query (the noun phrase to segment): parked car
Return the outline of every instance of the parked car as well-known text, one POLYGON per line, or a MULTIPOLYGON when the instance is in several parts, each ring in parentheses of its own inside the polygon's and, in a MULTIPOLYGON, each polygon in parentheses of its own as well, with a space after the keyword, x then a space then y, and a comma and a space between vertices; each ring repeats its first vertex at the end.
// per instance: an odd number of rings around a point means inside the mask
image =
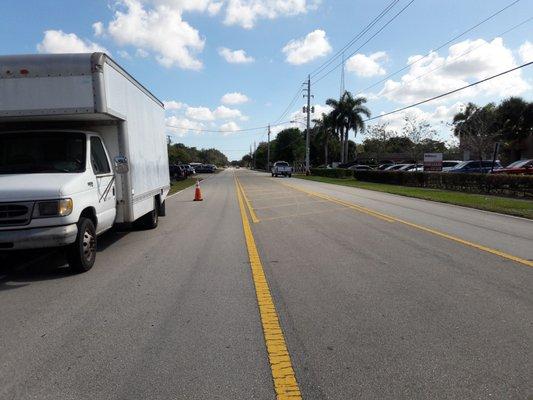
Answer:
POLYGON ((287 177, 291 177, 292 175, 292 167, 286 162, 282 161, 278 161, 274 163, 274 164, 271 171, 272 177, 277 177, 280 175, 287 177))
POLYGON ((372 170, 372 168, 370 166, 366 165, 353 165, 348 168, 348 169, 353 170, 361 171, 366 170, 372 170))
POLYGON ((412 164, 408 166, 401 169, 400 169, 401 171, 412 172, 423 172, 423 164, 412 164))
POLYGON ((456 166, 462 162, 463 161, 457 160, 444 160, 442 163, 442 171, 444 172, 448 171, 452 168, 456 166))
POLYGON ((191 176, 195 174, 196 173, 194 168, 189 164, 181 164, 181 166, 185 169, 187 176, 191 176))
POLYGON ((187 172, 183 166, 181 165, 177 165, 173 164, 175 165, 170 165, 169 168, 170 178, 174 180, 182 180, 187 178, 187 172))
MULTIPOLYGON (((460 163, 446 172, 453 173, 489 173, 493 166, 493 160, 485 160, 481 161, 477 160, 471 160, 465 161, 460 163)), ((501 163, 497 160, 494 164, 494 170, 502 168, 501 163)))
POLYGON ((396 164, 390 163, 384 163, 386 164, 382 164, 378 166, 377 170, 385 170, 390 167, 394 166, 396 164))
POLYGON ((523 160, 516 161, 504 168, 493 171, 495 173, 516 174, 520 174, 533 175, 533 159, 529 159, 523 160))
POLYGON ((5 251, 60 247, 65 251, 69 265, 74 271, 83 272, 89 270, 95 262, 98 236, 116 225, 136 222, 149 229, 158 226, 158 217, 165 214, 165 200, 170 189, 164 108, 162 102, 104 53, 86 54, 51 54, 0 56, 0 249, 5 251))
POLYGON ((400 169, 410 165, 412 164, 394 164, 390 166, 386 168, 385 167, 385 171, 393 171, 400 170, 400 169))
POLYGON ((197 173, 214 173, 216 169, 217 168, 213 165, 209 164, 201 164, 195 167, 196 174, 197 173))

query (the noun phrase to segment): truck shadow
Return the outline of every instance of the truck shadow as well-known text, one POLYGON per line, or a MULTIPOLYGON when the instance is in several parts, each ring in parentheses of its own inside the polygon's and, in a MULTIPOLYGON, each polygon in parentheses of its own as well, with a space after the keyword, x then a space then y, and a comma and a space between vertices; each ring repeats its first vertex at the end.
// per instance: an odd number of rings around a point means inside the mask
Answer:
MULTIPOLYGON (((64 253, 61 249, 49 250, 51 249, 44 249, 42 250, 29 250, 13 252, 0 252, 0 291, 10 290, 27 286, 33 282, 62 279, 75 275, 68 266, 64 253)), ((97 251, 99 254, 129 234, 129 230, 111 230, 98 238, 98 244, 97 251)))

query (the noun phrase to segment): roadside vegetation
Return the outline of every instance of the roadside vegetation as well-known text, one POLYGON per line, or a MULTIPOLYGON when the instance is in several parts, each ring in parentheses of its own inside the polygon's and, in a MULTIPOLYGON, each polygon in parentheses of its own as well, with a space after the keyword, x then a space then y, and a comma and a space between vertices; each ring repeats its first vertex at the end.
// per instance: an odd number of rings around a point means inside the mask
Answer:
POLYGON ((169 195, 171 195, 187 188, 194 185, 196 182, 196 178, 189 178, 175 181, 171 181, 171 186, 170 190, 169 195))
POLYGON ((452 204, 527 218, 533 220, 533 201, 524 200, 493 196, 466 193, 436 189, 419 188, 395 185, 358 181, 352 178, 336 178, 317 176, 306 176, 300 175, 296 178, 315 181, 382 192, 404 196, 452 204))

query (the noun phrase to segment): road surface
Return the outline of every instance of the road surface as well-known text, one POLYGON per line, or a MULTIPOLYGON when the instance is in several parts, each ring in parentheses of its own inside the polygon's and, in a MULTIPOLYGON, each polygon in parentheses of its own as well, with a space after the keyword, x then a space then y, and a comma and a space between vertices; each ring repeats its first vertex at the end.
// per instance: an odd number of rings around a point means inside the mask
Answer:
POLYGON ((97 264, 88 274, 70 275, 59 252, 26 253, 0 258, 0 399, 275 399, 277 390, 289 381, 294 399, 526 399, 533 394, 533 221, 403 197, 295 179, 272 178, 268 175, 242 170, 228 170, 202 183, 204 202, 192 203, 193 187, 167 200, 167 217, 161 219, 158 230, 110 232, 100 238, 97 264))

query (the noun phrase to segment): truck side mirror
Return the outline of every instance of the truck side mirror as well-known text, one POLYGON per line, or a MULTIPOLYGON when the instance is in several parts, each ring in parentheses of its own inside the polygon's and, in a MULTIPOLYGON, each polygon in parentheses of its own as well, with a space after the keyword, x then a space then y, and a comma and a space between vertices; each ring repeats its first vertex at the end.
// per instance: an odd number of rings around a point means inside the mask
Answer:
POLYGON ((123 156, 118 156, 114 158, 114 169, 117 174, 125 174, 129 172, 129 165, 127 157, 123 156))

